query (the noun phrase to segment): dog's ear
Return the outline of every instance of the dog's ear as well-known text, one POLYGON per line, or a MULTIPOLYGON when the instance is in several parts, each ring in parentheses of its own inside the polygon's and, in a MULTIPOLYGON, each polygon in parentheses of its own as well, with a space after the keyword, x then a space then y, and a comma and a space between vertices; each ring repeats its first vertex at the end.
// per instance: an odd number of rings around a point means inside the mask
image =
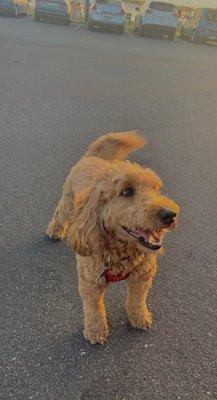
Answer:
POLYGON ((67 232, 67 241, 70 246, 79 254, 83 256, 88 256, 95 252, 99 248, 103 235, 103 225, 100 219, 100 215, 101 207, 103 203, 103 192, 100 187, 100 185, 96 185, 96 186, 79 192, 75 197, 74 204, 74 208, 73 217, 67 232))

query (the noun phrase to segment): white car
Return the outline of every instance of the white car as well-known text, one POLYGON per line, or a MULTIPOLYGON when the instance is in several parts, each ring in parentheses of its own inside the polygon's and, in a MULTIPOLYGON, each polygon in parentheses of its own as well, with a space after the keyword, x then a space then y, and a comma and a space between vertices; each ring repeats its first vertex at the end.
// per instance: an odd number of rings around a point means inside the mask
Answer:
POLYGON ((142 36, 146 34, 157 34, 162 36, 166 34, 170 40, 174 39, 179 23, 178 14, 174 5, 174 4, 166 2, 160 1, 153 1, 147 0, 139 11, 138 7, 137 9, 138 13, 135 18, 135 30, 142 36))
POLYGON ((105 28, 111 28, 115 30, 120 33, 124 33, 125 17, 125 11, 121 0, 95 0, 90 9, 89 14, 89 29, 104 27, 105 28))

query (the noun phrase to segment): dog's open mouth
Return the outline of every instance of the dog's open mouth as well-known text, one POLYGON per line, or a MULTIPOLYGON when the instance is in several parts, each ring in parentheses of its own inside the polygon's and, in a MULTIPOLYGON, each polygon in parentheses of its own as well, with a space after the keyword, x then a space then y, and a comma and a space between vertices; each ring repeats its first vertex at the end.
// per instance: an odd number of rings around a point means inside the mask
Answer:
POLYGON ((142 228, 130 229, 126 227, 122 228, 131 236, 138 240, 140 244, 141 245, 151 250, 159 250, 162 246, 162 232, 152 231, 143 230, 142 228))

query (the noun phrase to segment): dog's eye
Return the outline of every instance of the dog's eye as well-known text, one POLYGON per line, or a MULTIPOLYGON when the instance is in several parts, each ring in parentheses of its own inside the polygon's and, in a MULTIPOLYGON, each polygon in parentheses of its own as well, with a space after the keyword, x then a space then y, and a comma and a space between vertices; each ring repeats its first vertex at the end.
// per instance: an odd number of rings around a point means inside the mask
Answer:
POLYGON ((134 193, 134 189, 130 187, 125 189, 121 192, 121 195, 126 196, 124 197, 129 197, 133 195, 134 193))

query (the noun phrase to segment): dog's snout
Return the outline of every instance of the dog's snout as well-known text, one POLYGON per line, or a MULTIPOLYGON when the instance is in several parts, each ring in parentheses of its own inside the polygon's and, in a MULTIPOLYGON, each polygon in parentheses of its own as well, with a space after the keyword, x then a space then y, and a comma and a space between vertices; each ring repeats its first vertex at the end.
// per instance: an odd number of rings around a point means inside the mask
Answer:
POLYGON ((165 209, 161 209, 158 213, 157 215, 161 222, 167 225, 171 225, 174 221, 174 217, 175 218, 177 214, 175 212, 165 209))

